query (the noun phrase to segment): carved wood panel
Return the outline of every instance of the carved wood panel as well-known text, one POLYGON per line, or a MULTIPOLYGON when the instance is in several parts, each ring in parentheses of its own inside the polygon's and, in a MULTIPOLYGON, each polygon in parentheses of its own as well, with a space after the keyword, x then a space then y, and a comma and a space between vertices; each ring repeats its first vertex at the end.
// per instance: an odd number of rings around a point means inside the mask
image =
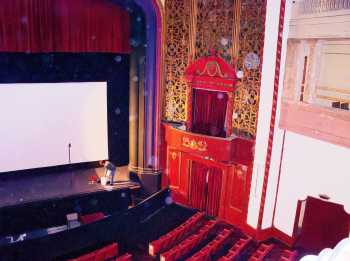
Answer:
POLYGON ((165 9, 166 25, 166 37, 165 60, 165 79, 166 85, 163 100, 164 101, 163 118, 170 121, 179 122, 185 121, 186 117, 186 88, 187 84, 182 76, 188 64, 190 43, 190 0, 172 0, 170 1, 166 1, 165 9))
POLYGON ((239 52, 236 68, 244 72, 244 76, 237 84, 237 89, 235 94, 233 127, 236 134, 247 136, 255 136, 259 101, 259 90, 261 82, 261 68, 263 52, 266 8, 266 0, 242 0, 241 4, 240 19, 239 52), (244 60, 247 56, 247 55, 254 53, 259 57, 260 62, 257 68, 248 68, 244 64, 244 60))
POLYGON ((201 0, 197 0, 197 17, 195 47, 196 47, 195 54, 196 59, 209 55, 211 50, 215 50, 217 54, 227 61, 229 63, 233 64, 232 49, 234 39, 233 36, 234 19, 234 0, 213 0, 209 1, 201 0))
POLYGON ((246 219, 248 202, 249 194, 250 176, 248 171, 246 167, 242 168, 241 166, 233 166, 230 172, 227 176, 227 180, 225 186, 225 194, 226 192, 225 201, 225 219, 229 221, 230 223, 234 224, 241 225, 244 220, 246 219))
POLYGON ((166 41, 165 68, 166 87, 164 93, 163 119, 168 121, 181 122, 186 121, 186 92, 187 86, 183 78, 183 71, 192 59, 207 56, 213 49, 224 59, 235 66, 237 70, 242 70, 244 74, 243 78, 238 83, 234 104, 232 126, 235 133, 241 136, 255 137, 259 97, 259 90, 261 79, 261 66, 263 50, 265 17, 266 11, 266 0, 166 0, 165 4, 166 14, 166 41), (251 53, 256 54, 261 62, 255 70, 244 67, 244 59, 251 53))

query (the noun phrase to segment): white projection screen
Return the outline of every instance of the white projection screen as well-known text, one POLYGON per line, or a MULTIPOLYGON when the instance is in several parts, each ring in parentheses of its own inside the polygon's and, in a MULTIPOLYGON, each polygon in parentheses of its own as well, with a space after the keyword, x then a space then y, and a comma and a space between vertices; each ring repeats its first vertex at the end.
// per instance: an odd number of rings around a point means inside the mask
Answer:
POLYGON ((108 158, 107 98, 107 82, 81 82, 80 83, 0 84, 0 172, 5 172, 69 164, 68 144, 71 143, 71 163, 78 163, 95 161, 108 158))

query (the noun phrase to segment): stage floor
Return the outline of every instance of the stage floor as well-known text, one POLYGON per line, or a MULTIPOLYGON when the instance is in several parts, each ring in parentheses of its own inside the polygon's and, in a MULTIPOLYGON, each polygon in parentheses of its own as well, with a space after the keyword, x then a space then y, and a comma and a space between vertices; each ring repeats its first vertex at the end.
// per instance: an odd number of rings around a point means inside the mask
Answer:
POLYGON ((0 180, 0 207, 15 205, 30 202, 55 198, 62 198, 73 195, 86 194, 101 191, 109 191, 124 188, 139 189, 140 187, 139 183, 136 183, 129 180, 129 173, 127 165, 122 167, 118 167, 115 185, 111 186, 103 186, 99 183, 90 184, 89 180, 91 176, 96 175, 100 176, 104 175, 105 169, 103 168, 96 168, 77 170, 59 172, 35 175, 31 174, 18 176, 14 175, 0 180))

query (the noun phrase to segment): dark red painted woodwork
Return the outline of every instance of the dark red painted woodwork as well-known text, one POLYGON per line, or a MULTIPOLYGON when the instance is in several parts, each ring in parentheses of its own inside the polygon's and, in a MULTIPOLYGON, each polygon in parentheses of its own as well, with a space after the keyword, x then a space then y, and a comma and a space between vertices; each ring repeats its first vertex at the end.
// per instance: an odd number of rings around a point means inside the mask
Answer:
POLYGON ((203 57, 198 59, 189 65, 186 70, 185 73, 186 80, 193 84, 195 87, 204 85, 205 89, 210 89, 217 90, 220 88, 226 89, 228 91, 232 91, 237 79, 236 77, 236 73, 233 67, 224 60, 218 56, 212 55, 208 57, 203 57))
POLYGON ((237 138, 220 138, 197 134, 180 130, 170 125, 164 124, 165 136, 165 142, 168 146, 167 153, 167 176, 162 177, 168 181, 163 181, 164 184, 168 184, 171 189, 175 201, 207 212, 207 215, 218 216, 230 223, 242 227, 246 220, 251 176, 251 158, 253 142, 237 138), (187 143, 184 147, 183 140, 184 137, 189 139, 189 144, 201 141, 207 144, 206 151, 199 151, 187 143))
POLYGON ((231 170, 230 175, 227 176, 226 192, 225 199, 225 219, 234 221, 236 225, 242 227, 247 215, 246 211, 248 207, 248 200, 250 188, 250 174, 247 167, 238 165, 239 166, 232 167, 231 170))
POLYGON ((186 154, 174 148, 168 148, 167 157, 167 168, 166 166, 167 176, 162 178, 168 180, 165 182, 172 190, 172 195, 175 201, 182 204, 186 204, 188 202, 189 184, 189 173, 188 169, 189 167, 189 162, 186 158, 186 154))
POLYGON ((208 158, 218 162, 246 164, 246 165, 253 161, 253 146, 254 144, 252 140, 236 137, 235 136, 227 138, 214 137, 205 135, 198 134, 178 129, 168 124, 164 124, 165 137, 165 141, 168 147, 185 152, 203 157, 208 157, 208 158), (199 142, 206 143, 206 150, 195 149, 194 144, 199 142))
MULTIPOLYGON (((295 246, 300 246, 308 250, 318 252, 325 248, 334 248, 338 242, 349 236, 350 215, 344 210, 344 206, 339 204, 334 203, 320 199, 307 196, 304 214, 302 217, 299 213, 296 219, 296 224, 301 224, 301 227, 295 228, 296 235, 294 235, 296 238, 295 246)), ((299 207, 297 212, 301 213, 300 208, 302 202, 299 201, 299 207)))
POLYGON ((187 104, 187 130, 181 130, 170 124, 163 124, 164 136, 163 144, 167 147, 166 177, 163 174, 163 187, 166 183, 172 190, 175 201, 201 210, 212 216, 217 216, 237 226, 242 226, 246 221, 251 175, 251 169, 253 157, 253 141, 237 137, 232 135, 232 121, 233 103, 236 80, 236 74, 233 67, 217 56, 211 56, 198 59, 189 66, 184 74, 189 84, 187 104))
POLYGON ((169 157, 168 158, 168 167, 169 165, 168 172, 170 188, 174 190, 179 190, 180 188, 180 180, 181 178, 179 174, 180 173, 181 153, 174 149, 169 149, 168 152, 169 157))

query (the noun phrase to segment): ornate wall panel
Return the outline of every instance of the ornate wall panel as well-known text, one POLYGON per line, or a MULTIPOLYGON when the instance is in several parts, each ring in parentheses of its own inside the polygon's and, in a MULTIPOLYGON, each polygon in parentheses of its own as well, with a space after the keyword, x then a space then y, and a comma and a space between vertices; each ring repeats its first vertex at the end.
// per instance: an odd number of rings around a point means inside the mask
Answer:
POLYGON ((234 38, 233 37, 233 28, 235 23, 234 18, 234 0, 197 0, 197 25, 195 59, 209 55, 211 50, 215 50, 218 54, 228 62, 232 64, 232 47, 234 38))
POLYGON ((259 99, 259 91, 261 80, 261 68, 263 53, 266 7, 266 0, 241 0, 240 21, 239 46, 239 51, 236 69, 244 71, 244 77, 237 83, 237 90, 235 95, 233 127, 237 135, 244 136, 254 137, 256 133, 256 127, 259 99), (244 62, 246 58, 251 56, 258 57, 258 61, 257 66, 250 66, 244 62))
POLYGON ((258 108, 260 82, 261 78, 261 65, 263 50, 266 0, 166 0, 165 5, 166 10, 167 40, 165 63, 166 87, 164 95, 164 101, 163 120, 181 122, 186 121, 186 84, 182 76, 185 68, 192 59, 206 56, 214 49, 220 56, 240 70, 244 71, 244 77, 238 83, 235 98, 233 126, 236 134, 245 136, 254 137, 256 132, 256 124, 258 108), (260 62, 257 68, 245 68, 244 59, 252 53, 256 54, 260 62))
POLYGON ((186 87, 187 85, 183 77, 182 78, 184 71, 188 64, 190 52, 190 26, 191 22, 190 11, 191 1, 187 0, 168 0, 165 5, 166 29, 166 34, 165 75, 166 87, 163 98, 164 99, 163 116, 164 120, 179 122, 185 121, 186 115, 186 87))

